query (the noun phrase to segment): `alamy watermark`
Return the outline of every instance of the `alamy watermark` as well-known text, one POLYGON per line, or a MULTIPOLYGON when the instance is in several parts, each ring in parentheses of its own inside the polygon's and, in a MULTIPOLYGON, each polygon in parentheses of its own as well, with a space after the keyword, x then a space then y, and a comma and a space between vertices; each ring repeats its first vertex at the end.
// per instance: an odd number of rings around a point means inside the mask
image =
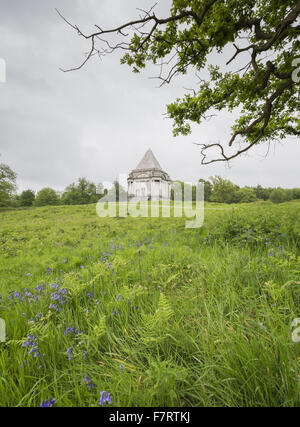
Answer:
POLYGON ((2 58, 0 58, 0 83, 6 83, 6 61, 2 58))
POLYGON ((190 183, 183 183, 175 182, 166 190, 163 185, 170 185, 163 182, 161 187, 156 188, 157 192, 151 191, 151 182, 143 182, 143 186, 139 190, 140 192, 133 195, 128 193, 125 189, 127 186, 127 175, 121 174, 119 178, 105 196, 100 199, 96 206, 96 212, 99 217, 125 217, 130 216, 135 218, 142 217, 147 218, 164 217, 162 218, 181 217, 186 217, 185 228, 198 228, 202 226, 204 222, 204 187, 203 183, 199 183, 194 186, 190 183), (173 195, 171 202, 171 190, 173 195))
POLYGON ((6 327, 5 320, 1 318, 0 319, 0 342, 5 342, 6 340, 6 327))
POLYGON ((300 318, 296 318, 292 321, 291 326, 293 328, 297 328, 292 331, 292 341, 296 343, 300 342, 300 322, 300 318), (299 324, 299 327, 296 326, 298 326, 299 324))

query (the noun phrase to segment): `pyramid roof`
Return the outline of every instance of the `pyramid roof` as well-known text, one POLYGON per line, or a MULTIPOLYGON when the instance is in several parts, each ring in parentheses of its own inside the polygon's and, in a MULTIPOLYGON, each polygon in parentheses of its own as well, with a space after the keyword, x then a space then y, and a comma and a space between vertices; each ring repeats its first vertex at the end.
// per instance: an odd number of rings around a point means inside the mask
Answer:
POLYGON ((151 149, 148 149, 144 156, 135 169, 136 170, 145 170, 154 169, 162 171, 162 169, 159 163, 155 157, 151 149))

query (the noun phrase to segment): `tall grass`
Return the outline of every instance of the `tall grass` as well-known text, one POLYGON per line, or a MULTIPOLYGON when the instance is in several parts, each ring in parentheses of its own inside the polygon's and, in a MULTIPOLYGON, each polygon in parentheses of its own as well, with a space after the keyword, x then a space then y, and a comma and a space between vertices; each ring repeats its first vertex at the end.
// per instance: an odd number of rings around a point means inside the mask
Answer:
POLYGON ((300 316, 299 203, 293 202, 275 206, 268 203, 226 207, 211 204, 206 212, 205 225, 200 229, 185 229, 183 218, 97 218, 94 206, 36 208, 2 212, 0 228, 0 291, 1 295, 0 316, 6 323, 6 343, 0 343, 0 406, 40 406, 44 400, 55 398, 57 406, 98 406, 102 390, 112 395, 112 406, 297 406, 300 402, 300 344, 292 341, 291 321, 300 316))

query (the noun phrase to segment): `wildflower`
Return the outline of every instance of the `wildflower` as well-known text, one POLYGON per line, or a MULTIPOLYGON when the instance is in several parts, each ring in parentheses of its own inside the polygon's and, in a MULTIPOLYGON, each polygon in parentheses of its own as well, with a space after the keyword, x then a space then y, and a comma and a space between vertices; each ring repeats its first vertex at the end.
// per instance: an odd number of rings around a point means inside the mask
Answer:
POLYGON ((71 334, 74 334, 72 335, 76 336, 82 332, 80 331, 79 331, 77 327, 73 328, 74 327, 68 327, 64 333, 65 336, 67 336, 71 334))
POLYGON ((274 255, 271 251, 270 253, 269 251, 268 256, 274 256, 274 255))
POLYGON ((68 355, 69 360, 73 359, 72 358, 72 347, 69 347, 66 352, 68 355))
POLYGON ((46 270, 46 274, 50 275, 49 274, 52 272, 52 269, 48 267, 46 270))
POLYGON ((87 388, 91 389, 96 387, 96 384, 91 382, 91 379, 87 376, 85 376, 83 381, 87 384, 87 388))
POLYGON ((99 400, 99 405, 104 406, 107 401, 108 404, 112 404, 112 397, 109 392, 108 394, 106 391, 102 391, 101 393, 100 402, 99 400))
POLYGON ((86 350, 83 350, 83 359, 86 360, 87 352, 86 350))
POLYGON ((88 300, 93 301, 94 297, 94 294, 91 292, 85 292, 85 295, 90 299, 88 300))
POLYGON ((262 322, 259 322, 260 327, 264 329, 268 329, 267 328, 262 322))
POLYGON ((69 329, 68 327, 64 333, 65 336, 68 336, 69 334, 74 332, 74 328, 73 327, 69 327, 69 329))
POLYGON ((40 285, 38 285, 35 289, 41 293, 44 289, 46 285, 44 284, 40 285))
POLYGON ((49 307, 49 309, 55 309, 53 310, 58 311, 58 306, 55 304, 50 304, 49 307))
POLYGON ((41 407, 51 407, 55 405, 56 403, 56 399, 54 398, 52 399, 47 399, 42 402, 41 407))
POLYGON ((39 357, 38 341, 37 337, 30 334, 29 335, 27 341, 26 340, 23 344, 23 347, 30 347, 29 354, 33 354, 34 352, 34 357, 39 357))
MULTIPOLYGON (((54 284, 49 286, 56 289, 56 291, 51 294, 51 300, 57 302, 61 305, 59 306, 63 306, 66 302, 68 298, 67 295, 67 290, 64 288, 60 289, 59 285, 54 284)), ((55 308, 57 312, 58 311, 58 307, 55 303, 54 305, 51 304, 52 307, 50 308, 55 308)))
POLYGON ((29 335, 27 341, 23 343, 23 347, 30 346, 31 346, 35 343, 37 338, 34 336, 30 334, 29 335))

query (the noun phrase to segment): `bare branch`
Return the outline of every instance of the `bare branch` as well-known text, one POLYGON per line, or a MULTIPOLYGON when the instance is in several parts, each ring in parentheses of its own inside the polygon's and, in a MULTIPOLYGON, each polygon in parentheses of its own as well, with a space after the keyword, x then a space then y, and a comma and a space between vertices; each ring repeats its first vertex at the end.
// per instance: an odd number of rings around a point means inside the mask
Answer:
MULTIPOLYGON (((236 38, 249 40, 245 47, 240 47, 233 43, 235 51, 225 65, 231 64, 242 52, 249 52, 250 58, 246 65, 231 74, 235 74, 244 71, 244 75, 249 72, 254 84, 253 91, 256 95, 263 91, 264 100, 263 111, 247 126, 234 132, 229 142, 229 148, 235 142, 238 135, 249 137, 251 142, 244 148, 231 155, 226 154, 222 145, 218 143, 208 144, 195 144, 201 146, 202 164, 207 164, 219 161, 228 161, 246 152, 263 138, 273 112, 277 105, 283 93, 291 88, 294 83, 291 78, 291 72, 284 72, 278 71, 277 66, 269 58, 274 49, 292 36, 300 34, 300 26, 293 26, 300 13, 300 0, 293 8, 289 8, 287 14, 272 31, 264 29, 263 17, 257 18, 254 13, 252 18, 243 18, 235 24, 236 38), (207 161, 206 156, 207 150, 214 147, 220 149, 220 159, 207 161), (274 83, 275 78, 281 80, 279 87, 270 95, 269 85, 274 83), (248 71, 252 67, 254 73, 248 71)), ((86 35, 75 25, 70 22, 57 10, 60 17, 80 36, 91 41, 90 49, 81 65, 64 71, 80 70, 95 53, 101 57, 118 49, 128 51, 134 55, 143 50, 147 51, 148 47, 154 39, 159 42, 158 31, 159 27, 172 22, 184 23, 191 20, 194 26, 200 27, 211 8, 222 0, 207 0, 204 4, 201 11, 197 13, 187 8, 176 14, 163 18, 158 18, 154 12, 157 2, 149 10, 137 9, 140 13, 138 19, 130 21, 111 29, 105 29, 95 24, 96 31, 86 35), (127 38, 133 30, 138 37, 134 49, 131 43, 123 42, 113 44, 104 37, 114 34, 127 38), (95 45, 96 41, 103 43, 104 47, 100 49, 95 45)), ((161 81, 161 86, 170 82, 176 74, 185 72, 190 65, 198 64, 198 58, 206 48, 205 42, 199 37, 190 38, 190 33, 185 39, 184 32, 170 42, 166 36, 162 42, 171 44, 164 57, 164 62, 158 54, 156 59, 161 62, 156 64, 159 68, 159 74, 153 78, 161 81)), ((210 109, 221 103, 234 94, 236 89, 229 85, 226 91, 207 104, 210 109)), ((196 97, 197 95, 195 89, 187 89, 196 97)), ((202 118, 207 119, 213 116, 201 114, 202 118)), ((196 74, 201 83, 205 85, 205 81, 196 74)))

